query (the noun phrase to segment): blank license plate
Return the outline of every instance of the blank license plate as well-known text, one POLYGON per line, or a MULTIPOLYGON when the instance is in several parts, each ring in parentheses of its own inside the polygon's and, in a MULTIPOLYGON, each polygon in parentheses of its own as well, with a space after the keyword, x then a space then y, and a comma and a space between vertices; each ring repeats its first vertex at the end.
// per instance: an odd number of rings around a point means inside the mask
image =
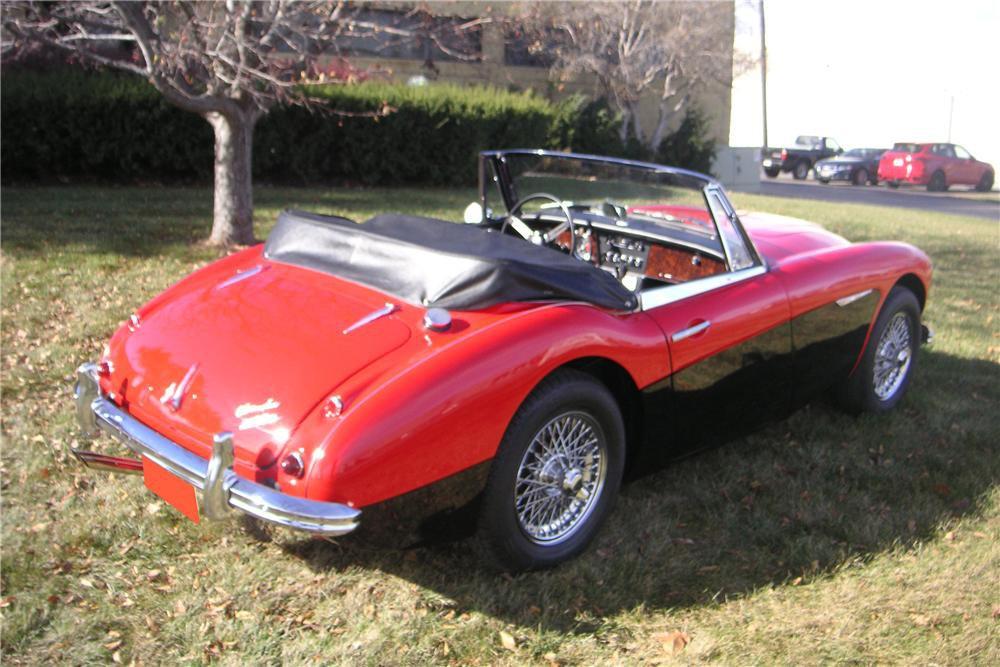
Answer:
POLYGON ((200 523, 200 518, 197 494, 194 487, 156 463, 143 456, 143 474, 145 485, 158 496, 196 523, 200 523))

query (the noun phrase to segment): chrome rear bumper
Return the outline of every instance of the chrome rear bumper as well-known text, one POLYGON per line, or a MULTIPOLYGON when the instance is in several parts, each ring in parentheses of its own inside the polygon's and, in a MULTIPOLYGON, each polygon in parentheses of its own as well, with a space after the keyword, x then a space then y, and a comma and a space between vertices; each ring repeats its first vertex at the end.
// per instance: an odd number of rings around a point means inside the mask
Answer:
MULTIPOLYGON (((304 499, 286 494, 259 483, 239 477, 232 469, 233 457, 232 434, 219 433, 214 437, 212 457, 207 460, 196 455, 143 424, 113 403, 101 393, 96 364, 84 364, 78 369, 75 396, 78 423, 86 435, 93 437, 104 431, 125 445, 136 454, 155 463, 193 486, 199 494, 199 514, 206 519, 223 519, 232 508, 262 520, 293 529, 321 535, 336 536, 351 532, 358 527, 361 511, 343 504, 304 499)), ((79 450, 72 450, 78 459, 90 467, 127 472, 136 471, 135 459, 117 459, 79 450)))

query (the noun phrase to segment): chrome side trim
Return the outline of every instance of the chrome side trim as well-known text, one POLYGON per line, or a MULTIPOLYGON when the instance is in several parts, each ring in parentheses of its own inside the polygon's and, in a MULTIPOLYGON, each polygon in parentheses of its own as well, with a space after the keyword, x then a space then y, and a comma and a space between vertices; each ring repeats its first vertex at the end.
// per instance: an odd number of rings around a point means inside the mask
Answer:
POLYGON ((394 312, 397 308, 396 304, 387 301, 384 307, 370 313, 343 330, 343 334, 348 334, 366 325, 390 314, 394 312))
POLYGON ((686 299, 691 297, 762 275, 767 272, 765 266, 756 266, 735 272, 716 275, 675 285, 671 285, 649 289, 639 294, 640 310, 648 310, 686 299))
POLYGON ((845 307, 867 296, 872 293, 873 289, 869 289, 841 298, 836 300, 836 304, 841 307, 845 307))
POLYGON ((671 342, 678 342, 694 336, 703 332, 711 326, 711 321, 704 321, 698 324, 674 333, 671 337, 671 342))
POLYGON ((214 441, 212 459, 203 459, 138 421, 101 394, 94 365, 86 364, 78 370, 77 414, 84 428, 93 420, 97 427, 122 443, 135 453, 166 469, 202 492, 200 505, 207 519, 227 514, 222 508, 229 506, 262 520, 289 528, 327 536, 343 535, 358 528, 361 511, 343 504, 311 500, 287 495, 256 482, 238 476, 232 469, 232 439, 227 433, 219 434, 214 441))

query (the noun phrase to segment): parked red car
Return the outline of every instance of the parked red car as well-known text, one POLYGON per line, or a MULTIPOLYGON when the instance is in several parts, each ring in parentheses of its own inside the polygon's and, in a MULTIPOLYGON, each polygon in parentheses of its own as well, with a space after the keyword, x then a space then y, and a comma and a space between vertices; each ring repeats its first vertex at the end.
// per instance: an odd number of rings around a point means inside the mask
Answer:
POLYGON ((995 173, 993 167, 972 157, 962 146, 946 143, 896 143, 891 150, 882 155, 878 169, 878 177, 894 189, 902 183, 925 185, 929 191, 944 191, 953 185, 972 185, 978 191, 989 191, 993 186, 995 173))
POLYGON ((196 522, 241 512, 285 527, 323 535, 344 535, 364 525, 395 529, 399 517, 446 517, 458 508, 476 508, 480 539, 503 566, 515 570, 551 566, 583 551, 609 513, 625 474, 641 474, 695 445, 717 442, 784 415, 815 393, 833 387, 847 410, 878 412, 894 408, 908 388, 919 344, 931 336, 920 320, 932 278, 929 260, 918 248, 895 242, 852 243, 811 223, 767 215, 737 216, 720 185, 707 176, 653 164, 553 152, 513 150, 482 153, 480 164, 481 199, 466 210, 466 225, 393 213, 360 224, 331 216, 284 212, 266 243, 224 258, 186 277, 134 313, 114 334, 102 358, 79 369, 76 396, 77 417, 86 434, 109 433, 139 458, 74 451, 90 467, 143 474, 147 486, 196 522))

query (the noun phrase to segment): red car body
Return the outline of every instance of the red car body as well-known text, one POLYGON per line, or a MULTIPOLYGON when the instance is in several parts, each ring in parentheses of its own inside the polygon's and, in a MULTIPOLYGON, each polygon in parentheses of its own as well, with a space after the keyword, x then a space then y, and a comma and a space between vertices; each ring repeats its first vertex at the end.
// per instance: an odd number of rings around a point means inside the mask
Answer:
POLYGON ((995 173, 991 165, 974 159, 962 146, 945 143, 928 143, 922 144, 898 143, 881 157, 878 168, 878 178, 895 188, 902 183, 927 186, 931 191, 943 191, 954 185, 969 185, 986 192, 993 187, 995 173))
MULTIPOLYGON (((541 382, 561 369, 574 368, 590 374, 612 390, 625 418, 631 468, 665 454, 665 443, 745 425, 796 401, 808 386, 825 387, 852 374, 884 302, 895 286, 905 285, 923 304, 931 284, 931 264, 920 250, 899 242, 852 243, 811 223, 769 215, 743 215, 741 224, 759 255, 756 266, 731 273, 720 266, 714 275, 663 289, 645 305, 627 311, 567 300, 498 303, 474 310, 452 310, 446 331, 427 326, 427 306, 402 300, 351 280, 270 259, 260 245, 226 257, 188 276, 143 307, 115 333, 99 365, 83 370, 100 385, 81 399, 85 426, 98 400, 111 412, 97 418, 106 431, 128 418, 212 465, 215 434, 232 433, 233 456, 227 490, 248 480, 286 496, 354 510, 343 523, 323 528, 285 520, 277 523, 328 534, 348 533, 368 511, 474 470, 487 470, 519 409, 541 382)), ((703 227, 710 218, 687 206, 643 206, 644 215, 678 216, 689 227, 703 227)), ((482 490, 482 475, 469 493, 449 501, 456 506, 482 490)), ((85 451, 81 457, 92 466, 103 462, 85 451)), ((115 434, 127 444, 144 436, 115 434)), ((196 489, 211 484, 189 476, 196 489)), ((111 467, 147 467, 113 461, 111 467)))

